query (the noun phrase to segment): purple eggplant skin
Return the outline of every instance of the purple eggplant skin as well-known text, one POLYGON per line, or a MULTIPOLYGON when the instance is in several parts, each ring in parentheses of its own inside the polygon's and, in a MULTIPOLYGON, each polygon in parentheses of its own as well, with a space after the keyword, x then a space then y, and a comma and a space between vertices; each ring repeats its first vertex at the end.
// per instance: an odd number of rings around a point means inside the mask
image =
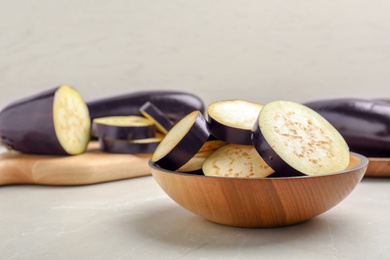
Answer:
POLYGON ((307 175, 297 170, 288 164, 278 155, 265 138, 261 131, 259 124, 259 120, 257 119, 252 130, 252 134, 251 136, 253 145, 259 154, 268 165, 275 171, 272 175, 272 177, 286 177, 303 176, 307 176, 307 175))
POLYGON ((229 143, 236 144, 246 145, 250 145, 252 144, 251 135, 251 130, 235 128, 233 127, 227 126, 210 117, 209 119, 210 129, 211 135, 215 137, 215 138, 229 143))
POLYGON ((0 141, 9 148, 25 153, 38 154, 63 155, 68 155, 59 142, 56 135, 53 118, 53 105, 55 93, 59 87, 55 87, 31 96, 14 102, 3 108, 0 114, 0 141))
POLYGON ((155 127, 152 125, 133 127, 109 125, 97 123, 93 123, 91 129, 92 136, 99 138, 105 138, 121 140, 131 140, 138 139, 151 138, 155 136, 156 132, 155 127))
POLYGON ((102 151, 110 153, 129 154, 152 154, 155 150, 159 144, 159 141, 139 143, 122 140, 108 140, 103 138, 99 138, 99 143, 102 151))
POLYGON ((328 99, 309 102, 304 104, 317 112, 330 122, 340 133, 347 143, 351 151, 370 157, 390 157, 390 103, 380 100, 371 100, 352 98, 340 98, 336 99, 328 99))
POLYGON ((205 110, 205 106, 202 100, 196 95, 186 92, 165 90, 167 91, 151 91, 144 91, 110 97, 87 102, 88 107, 91 119, 102 117, 111 116, 141 115, 140 108, 148 101, 155 105, 175 123, 188 114, 196 110, 200 110, 203 114, 205 110))

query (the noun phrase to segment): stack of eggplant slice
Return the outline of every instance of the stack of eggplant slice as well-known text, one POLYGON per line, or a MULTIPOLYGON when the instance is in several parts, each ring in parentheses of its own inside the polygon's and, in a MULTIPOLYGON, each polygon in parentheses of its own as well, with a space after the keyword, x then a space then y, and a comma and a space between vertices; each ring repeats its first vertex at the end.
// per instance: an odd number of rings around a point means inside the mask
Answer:
POLYGON ((23 99, 18 100, 4 107, 0 113, 0 142, 11 150, 32 154, 55 155, 76 155, 85 152, 91 139, 91 134, 100 139, 101 149, 108 152, 137 154, 152 153, 165 134, 155 126, 162 125, 166 128, 170 129, 166 122, 160 122, 160 118, 151 112, 158 112, 166 116, 167 123, 172 125, 187 114, 193 111, 204 111, 203 101, 198 97, 190 93, 177 91, 145 91, 99 99, 86 103, 75 89, 66 85, 62 85, 23 99), (142 113, 149 113, 147 119, 142 113), (154 116, 156 120, 151 120, 154 116))
POLYGON ((200 167, 202 174, 207 176, 249 178, 261 178, 271 176, 279 177, 306 176, 328 174, 344 170, 348 167, 350 158, 349 147, 341 135, 328 121, 315 111, 304 105, 287 101, 274 101, 264 105, 242 100, 225 100, 213 103, 207 107, 207 116, 194 112, 188 115, 176 124, 166 136, 156 149, 151 160, 156 165, 168 170, 183 172, 182 168, 190 162, 208 142, 218 140, 221 144, 201 160, 200 167))
POLYGON ((92 122, 92 135, 98 138, 101 149, 106 152, 130 154, 148 154, 153 153, 155 149, 161 140, 162 136, 157 135, 153 122, 146 118, 139 116, 109 116, 111 117, 95 118, 92 122))
POLYGON ((135 154, 149 154, 153 153, 165 135, 173 126, 177 122, 187 114, 194 111, 204 111, 204 106, 203 101, 198 97, 192 94, 186 92, 170 91, 145 91, 124 95, 111 97, 93 101, 88 103, 92 121, 92 136, 98 138, 101 150, 112 153, 135 154))

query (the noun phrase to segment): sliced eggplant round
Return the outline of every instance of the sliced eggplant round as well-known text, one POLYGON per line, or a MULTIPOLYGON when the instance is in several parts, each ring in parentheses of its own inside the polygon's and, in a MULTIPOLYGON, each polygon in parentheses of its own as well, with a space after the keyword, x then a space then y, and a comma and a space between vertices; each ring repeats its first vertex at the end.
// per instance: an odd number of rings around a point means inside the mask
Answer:
POLYGON ((155 164, 165 169, 172 170, 177 170, 195 156, 195 155, 209 138, 210 134, 208 122, 200 111, 194 111, 186 116, 173 127, 164 138, 156 149, 151 159, 155 164))
POLYGON ((390 157, 390 103, 383 100, 370 100, 351 98, 340 98, 338 99, 326 99, 305 103, 305 105, 315 110, 331 123, 340 133, 344 138, 349 146, 351 151, 356 152, 369 157, 390 157))
POLYGON ((92 122, 92 136, 100 138, 128 140, 140 139, 151 138, 155 136, 156 132, 153 122, 146 118, 141 116, 110 116, 112 117, 95 118, 92 122))
POLYGON ((338 131, 324 118, 319 114, 306 106, 296 103, 288 101, 275 101, 265 105, 261 111, 253 130, 253 144, 260 155, 270 167, 274 169, 279 176, 298 176, 327 174, 344 170, 349 164, 349 147, 338 131))
POLYGON ((103 138, 99 138, 100 149, 105 152, 111 153, 130 154, 152 154, 156 149, 160 142, 161 142, 162 138, 161 136, 157 137, 151 138, 132 140, 112 140, 103 138))
POLYGON ((253 145, 248 145, 226 144, 211 154, 204 162, 202 168, 204 175, 208 176, 225 177, 248 178, 264 178, 275 172, 263 159, 256 150, 253 145))
POLYGON ((211 134, 217 138, 226 142, 236 144, 251 145, 251 130, 263 106, 264 105, 243 100, 224 100, 226 101, 221 101, 210 104, 207 109, 208 117, 210 124, 210 128, 211 134))
POLYGON ((174 123, 156 106, 152 103, 148 101, 142 107, 141 105, 140 111, 143 116, 147 118, 151 121, 153 122, 157 129, 159 131, 164 134, 167 134, 169 130, 173 127, 174 123))
POLYGON ((0 140, 8 147, 23 153, 55 155, 73 155, 82 153, 86 150, 90 137, 90 127, 91 123, 87 106, 77 91, 73 88, 66 85, 62 85, 14 102, 4 108, 0 113, 0 140))
POLYGON ((111 97, 94 100, 87 103, 90 113, 91 119, 102 117, 113 116, 141 115, 140 108, 143 105, 148 101, 152 102, 154 104, 175 123, 188 114, 197 110, 204 112, 204 102, 197 96, 188 92, 172 91, 159 91, 144 91, 127 94, 119 95, 111 97))
POLYGON ((226 144, 226 143, 220 140, 209 140, 204 143, 204 144, 196 154, 186 163, 178 169, 175 171, 182 172, 194 172, 202 169, 203 164, 207 157, 211 154, 216 150, 226 144))

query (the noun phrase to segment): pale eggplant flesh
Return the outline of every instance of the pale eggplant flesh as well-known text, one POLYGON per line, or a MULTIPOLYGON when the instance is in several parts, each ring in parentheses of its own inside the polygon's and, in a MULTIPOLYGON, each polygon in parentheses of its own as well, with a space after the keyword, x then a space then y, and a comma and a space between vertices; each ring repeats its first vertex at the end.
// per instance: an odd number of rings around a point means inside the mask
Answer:
POLYGON ((340 133, 344 138, 348 144, 352 152, 359 153, 368 157, 390 157, 390 103, 383 100, 371 100, 352 98, 340 98, 336 99, 327 99, 309 102, 304 104, 316 111, 329 121, 340 133))
POLYGON ((242 178, 264 178, 274 173, 273 169, 267 165, 263 159, 258 153, 253 145, 248 145, 226 144, 215 151, 208 156, 203 163, 202 168, 205 176, 225 177, 242 178))
POLYGON ((205 108, 203 101, 197 96, 191 93, 179 91, 168 91, 158 90, 154 91, 150 90, 151 91, 143 91, 94 100, 87 103, 89 110, 91 119, 100 117, 115 116, 141 115, 140 108, 148 101, 155 105, 175 123, 188 114, 196 110, 204 112, 205 108))
POLYGON ((305 176, 307 175, 291 166, 283 160, 264 137, 261 131, 258 120, 254 126, 252 136, 252 141, 254 146, 259 154, 263 159, 266 163, 268 165, 275 171, 272 175, 272 177, 300 176, 305 176))

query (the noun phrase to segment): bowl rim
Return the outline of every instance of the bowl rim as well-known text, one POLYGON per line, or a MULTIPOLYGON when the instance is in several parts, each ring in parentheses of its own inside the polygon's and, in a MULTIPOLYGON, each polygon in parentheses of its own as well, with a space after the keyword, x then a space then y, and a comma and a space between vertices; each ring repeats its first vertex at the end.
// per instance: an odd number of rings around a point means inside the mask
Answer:
POLYGON ((153 162, 151 158, 147 161, 150 168, 167 173, 185 176, 186 177, 193 177, 211 179, 215 179, 222 180, 220 179, 231 180, 249 180, 247 181, 254 180, 279 180, 304 179, 321 178, 326 176, 339 175, 345 173, 351 172, 368 166, 369 160, 367 157, 361 154, 353 152, 350 152, 350 156, 355 156, 360 159, 360 163, 352 168, 348 168, 344 170, 331 173, 314 175, 283 177, 261 177, 263 178, 258 177, 254 178, 236 177, 225 177, 200 175, 183 172, 179 172, 165 169, 160 167, 153 162))

